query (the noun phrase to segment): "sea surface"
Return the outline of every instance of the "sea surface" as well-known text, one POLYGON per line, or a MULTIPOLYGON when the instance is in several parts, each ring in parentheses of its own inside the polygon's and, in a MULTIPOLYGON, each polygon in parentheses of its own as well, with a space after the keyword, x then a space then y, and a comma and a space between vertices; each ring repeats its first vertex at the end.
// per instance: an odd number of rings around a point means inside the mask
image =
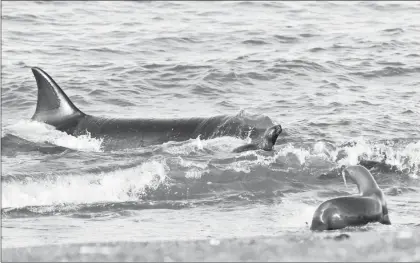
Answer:
POLYGON ((371 172, 386 195, 392 225, 371 224, 343 231, 375 234, 399 231, 419 231, 420 220, 420 2, 268 2, 222 1, 218 2, 168 1, 157 2, 89 1, 26 2, 2 1, 1 107, 2 113, 1 158, 2 248, 62 245, 78 243, 212 240, 216 243, 226 238, 287 237, 310 235, 309 225, 316 207, 327 199, 357 193, 357 187, 348 181, 346 186, 337 170, 343 165, 355 165, 362 159, 386 163, 372 168, 371 172), (205 140, 199 138, 144 147, 130 147, 130 137, 118 147, 106 147, 102 139, 84 135, 74 137, 45 124, 30 121, 37 103, 37 86, 30 67, 43 68, 53 78, 80 110, 95 116, 134 118, 168 118, 207 117, 223 114, 244 116, 260 126, 282 124, 283 130, 272 152, 255 151, 232 153, 234 148, 247 143, 249 139, 222 137, 205 140))

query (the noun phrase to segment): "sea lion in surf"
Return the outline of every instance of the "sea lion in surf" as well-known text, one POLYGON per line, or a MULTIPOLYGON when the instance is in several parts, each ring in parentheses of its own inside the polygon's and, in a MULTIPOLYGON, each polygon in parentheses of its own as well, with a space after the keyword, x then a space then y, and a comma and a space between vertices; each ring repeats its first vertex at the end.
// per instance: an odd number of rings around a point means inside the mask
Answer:
POLYGON ((137 119, 122 119, 98 117, 93 116, 84 113, 76 107, 55 81, 44 71, 37 67, 31 68, 36 80, 38 89, 38 97, 36 110, 31 119, 54 126, 56 129, 67 133, 76 136, 88 133, 95 138, 103 138, 111 142, 120 139, 130 138, 130 146, 136 145, 145 146, 159 144, 170 141, 183 141, 199 137, 202 139, 206 139, 223 136, 236 136, 242 138, 250 137, 254 139, 261 137, 267 127, 257 127, 254 125, 250 125, 244 120, 236 116, 221 115, 207 118, 161 119, 149 119, 145 118, 137 119))
POLYGON ((281 125, 275 125, 275 126, 268 128, 260 140, 260 141, 256 143, 252 143, 241 146, 234 149, 233 152, 238 153, 252 150, 256 150, 261 149, 266 151, 270 151, 274 149, 273 148, 276 142, 278 137, 282 131, 282 129, 281 125))
POLYGON ((348 226, 357 226, 364 225, 370 222, 379 222, 383 224, 389 225, 391 224, 388 213, 387 204, 383 193, 377 184, 371 173, 364 167, 359 165, 358 165, 350 166, 343 170, 343 177, 349 177, 357 186, 359 191, 359 195, 355 196, 340 197, 326 201, 320 205, 314 213, 310 229, 316 231, 331 230, 344 228, 348 226))

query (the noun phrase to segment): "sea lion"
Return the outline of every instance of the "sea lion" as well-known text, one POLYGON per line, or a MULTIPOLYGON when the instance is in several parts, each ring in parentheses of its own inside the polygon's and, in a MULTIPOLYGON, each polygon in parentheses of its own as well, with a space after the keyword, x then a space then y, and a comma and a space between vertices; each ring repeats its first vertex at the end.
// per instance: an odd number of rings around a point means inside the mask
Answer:
POLYGON ((261 149, 267 151, 271 151, 273 148, 276 142, 278 137, 282 131, 282 129, 281 125, 275 125, 275 126, 268 128, 258 143, 252 143, 241 146, 238 147, 233 150, 233 152, 238 153, 252 150, 256 150, 261 149))
POLYGON ((360 195, 335 198, 324 202, 317 208, 313 216, 312 223, 310 229, 315 231, 332 230, 344 228, 348 226, 357 226, 364 225, 370 222, 379 222, 383 224, 390 225, 391 223, 388 213, 387 204, 383 192, 378 186, 375 180, 369 171, 364 167, 360 165, 346 167, 343 171, 344 178, 348 177, 357 185, 360 195))

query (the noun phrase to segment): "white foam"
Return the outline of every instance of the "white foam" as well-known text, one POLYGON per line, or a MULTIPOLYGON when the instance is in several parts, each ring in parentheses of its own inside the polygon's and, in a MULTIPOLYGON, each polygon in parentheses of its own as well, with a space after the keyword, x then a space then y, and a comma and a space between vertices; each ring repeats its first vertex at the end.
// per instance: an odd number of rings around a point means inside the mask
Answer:
POLYGON ((169 169, 164 162, 153 160, 133 168, 95 175, 94 174, 57 176, 47 179, 43 178, 41 182, 28 177, 29 180, 17 182, 3 183, 2 196, 2 207, 46 206, 51 205, 70 204, 80 204, 102 202, 114 202, 135 201, 144 193, 145 187, 155 189, 161 184, 165 182, 167 173, 169 169))
POLYGON ((190 168, 192 167, 195 168, 205 169, 208 165, 208 160, 206 163, 190 161, 185 159, 180 156, 178 156, 177 161, 178 159, 178 164, 183 167, 190 168))
POLYGON ((348 186, 346 180, 346 178, 344 170, 341 172, 344 183, 347 189, 348 186))
POLYGON ((314 147, 314 153, 317 154, 323 154, 327 151, 326 146, 324 142, 320 141, 320 142, 315 143, 313 149, 314 147))
POLYGON ((384 160, 384 154, 386 155, 385 164, 396 166, 400 170, 408 170, 409 174, 408 175, 414 178, 418 178, 420 163, 420 141, 410 143, 403 147, 398 147, 393 142, 381 143, 369 143, 362 139, 364 138, 359 138, 353 146, 342 147, 347 156, 336 163, 340 166, 343 165, 354 165, 358 163, 360 156, 367 160, 377 161, 380 162, 384 160))
POLYGON ((420 169, 420 140, 409 144, 401 151, 400 155, 404 157, 407 157, 407 161, 405 165, 407 167, 412 167, 411 171, 412 172, 408 175, 416 179, 419 177, 420 169))
POLYGON ((239 161, 228 165, 227 168, 228 170, 232 170, 236 172, 240 172, 249 173, 251 172, 251 169, 250 169, 253 163, 252 161, 239 161))
POLYGON ((168 142, 163 144, 162 147, 165 152, 172 154, 187 155, 201 152, 205 149, 217 152, 217 151, 230 152, 235 148, 242 145, 247 143, 248 140, 242 140, 237 138, 225 136, 206 140, 201 140, 199 136, 195 139, 191 139, 187 141, 181 142, 168 142))
MULTIPOLYGON (((384 155, 388 156, 384 162, 389 165, 393 165, 402 171, 408 171, 408 177, 417 178, 420 176, 420 141, 410 143, 403 147, 394 144, 390 142, 380 143, 372 143, 367 141, 362 137, 356 139, 354 144, 343 147, 328 147, 325 142, 318 142, 313 145, 312 150, 296 146, 290 143, 275 147, 275 156, 267 156, 254 151, 244 152, 239 155, 243 157, 252 155, 256 157, 256 160, 251 160, 239 161, 230 165, 229 168, 236 171, 249 172, 251 167, 257 165, 269 166, 277 161, 281 157, 292 158, 298 165, 311 167, 315 166, 326 168, 354 165, 358 164, 361 158, 366 160, 370 160, 380 162, 384 160, 384 155), (342 158, 336 161, 339 154, 343 154, 342 158), (320 160, 325 160, 325 163, 320 166, 320 160)), ((344 184, 347 186, 346 178, 343 176, 344 184)))
POLYGON ((193 179, 199 179, 203 176, 202 175, 209 172, 208 170, 203 170, 195 168, 188 170, 185 175, 186 178, 193 179))
POLYGON ((5 127, 3 133, 8 133, 22 138, 35 143, 43 143, 47 142, 55 145, 77 150, 82 151, 87 151, 100 152, 103 139, 92 138, 89 133, 85 135, 81 135, 77 137, 73 136, 55 129, 53 126, 38 122, 29 120, 22 120, 14 124, 5 127))
POLYGON ((298 148, 295 147, 290 143, 285 146, 281 148, 277 154, 277 156, 287 156, 288 154, 292 154, 296 157, 299 162, 300 165, 303 165, 305 162, 307 158, 311 156, 311 153, 307 150, 303 148, 298 147, 298 148))
POLYGON ((359 161, 359 157, 364 155, 367 156, 372 156, 372 152, 371 145, 367 144, 365 140, 362 138, 358 138, 355 145, 343 147, 343 149, 345 152, 347 156, 344 158, 340 159, 337 163, 338 166, 347 165, 345 166, 353 165, 357 165, 359 161))

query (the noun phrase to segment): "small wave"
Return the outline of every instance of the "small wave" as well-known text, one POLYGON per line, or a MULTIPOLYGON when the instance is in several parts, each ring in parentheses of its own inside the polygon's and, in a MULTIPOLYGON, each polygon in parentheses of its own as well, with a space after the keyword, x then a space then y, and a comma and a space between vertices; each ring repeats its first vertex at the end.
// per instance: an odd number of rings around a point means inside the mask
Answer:
POLYGON ((106 47, 97 47, 93 48, 89 48, 85 50, 87 51, 91 51, 100 53, 117 54, 122 55, 129 54, 128 52, 121 50, 123 49, 118 49, 106 47))
POLYGON ((271 2, 262 2, 262 6, 271 8, 275 7, 273 8, 287 8, 287 5, 281 2, 273 1, 271 2))
POLYGON ((22 152, 39 152, 45 154, 52 154, 61 153, 69 149, 68 148, 54 145, 50 143, 43 143, 37 142, 37 143, 29 141, 14 135, 10 134, 5 134, 7 135, 2 136, 1 141, 2 156, 16 156, 22 152))
POLYGON ((243 44, 252 45, 265 45, 269 44, 268 42, 261 40, 256 39, 252 39, 250 40, 246 40, 242 42, 243 44))
MULTIPOLYGON (((165 1, 163 2, 157 2, 160 4, 160 8, 175 8, 182 7, 182 6, 181 2, 173 2, 165 1)), ((142 3, 144 2, 139 1, 141 2, 134 1, 137 3, 142 3)), ((145 2, 143 3, 145 4, 150 4, 146 2, 145 2)))
POLYGON ((375 104, 369 101, 365 100, 358 100, 354 102, 359 103, 366 105, 373 106, 378 106, 381 104, 375 104))
POLYGON ((8 15, 2 14, 2 20, 7 21, 7 20, 21 22, 33 22, 38 20, 39 18, 38 16, 31 14, 19 14, 18 16, 8 15))
POLYGON ((131 102, 127 100, 118 98, 111 98, 113 97, 108 98, 99 100, 107 104, 112 104, 117 106, 124 107, 136 106, 137 104, 131 102))
POLYGON ((316 47, 314 48, 310 48, 309 50, 310 52, 314 52, 315 53, 316 52, 325 51, 326 49, 320 47, 316 47))
POLYGON ((279 35, 274 35, 274 36, 279 42, 284 43, 294 43, 298 41, 298 38, 294 37, 279 35))
POLYGON ((350 74, 358 76, 362 76, 362 77, 370 79, 382 77, 389 77, 400 76, 413 73, 419 73, 420 71, 420 67, 394 67, 390 66, 379 70, 368 71, 362 72, 361 71, 357 72, 351 72, 350 74))
POLYGON ((196 15, 201 16, 207 17, 210 16, 224 15, 228 15, 228 13, 221 11, 204 11, 206 12, 201 12, 196 15))
POLYGON ((185 44, 190 43, 188 44, 195 43, 200 43, 201 41, 191 37, 157 37, 150 40, 157 42, 161 42, 170 44, 171 43, 180 43, 185 44))
MULTIPOLYGON (((327 105, 330 107, 334 107, 335 109, 333 110, 337 110, 337 108, 343 106, 343 104, 339 102, 332 102, 327 105)), ((343 120, 339 122, 338 121, 338 125, 349 125, 350 123, 351 122, 347 120, 343 120)))
POLYGON ((412 114, 415 112, 411 110, 406 110, 401 113, 403 114, 412 114))
POLYGON ((144 163, 138 167, 102 174, 91 174, 80 176, 75 175, 73 176, 65 175, 51 176, 47 179, 37 180, 14 181, 7 183, 3 183, 2 196, 2 208, 17 208, 31 206, 52 206, 69 204, 81 204, 102 202, 106 201, 111 202, 117 202, 134 201, 138 200, 149 191, 158 188, 160 184, 165 182, 166 178, 167 168, 164 162, 154 160, 144 163))
MULTIPOLYGON (((335 123, 330 121, 328 122, 317 120, 319 121, 313 121, 309 122, 309 125, 317 127, 321 127, 336 126, 347 126, 351 124, 351 121, 347 120, 340 120, 336 122, 335 123)), ((334 102, 335 103, 332 103, 328 106, 335 107, 342 106, 342 104, 334 102)))
MULTIPOLYGON (((202 200, 200 202, 218 203, 231 200, 225 195, 234 191, 236 195, 243 195, 255 200, 267 193, 266 197, 271 196, 274 189, 293 193, 307 190, 314 185, 305 181, 318 176, 324 179, 339 179, 340 175, 332 172, 343 165, 356 165, 363 159, 396 167, 403 173, 413 178, 418 178, 420 165, 420 141, 403 144, 397 141, 373 143, 361 139, 340 145, 325 141, 303 144, 291 143, 276 145, 274 152, 252 151, 238 154, 229 153, 229 158, 222 154, 220 159, 210 159, 203 157, 209 154, 213 155, 221 152, 230 152, 231 147, 244 143, 244 140, 223 137, 207 140, 195 139, 181 143, 169 142, 160 147, 160 151, 170 153, 173 157, 163 157, 155 152, 149 160, 133 167, 103 173, 85 174, 81 175, 69 174, 64 175, 26 176, 24 180, 2 180, 3 212, 11 216, 25 213, 29 216, 46 215, 61 213, 80 213, 84 209, 88 211, 105 211, 108 207, 129 206, 137 201, 133 208, 141 209, 176 206, 180 204, 164 203, 157 204, 150 201, 202 200), (286 178, 294 178, 296 175, 303 179, 298 185, 286 178), (322 176, 326 173, 330 173, 332 177, 322 176), (387 157, 384 162, 384 152, 387 157)), ((188 201, 183 208, 195 202, 188 201)))
POLYGON ((298 35, 304 38, 309 38, 318 36, 319 35, 308 33, 303 33, 298 35))
POLYGON ((275 78, 277 76, 270 74, 271 75, 266 74, 262 74, 255 72, 247 72, 249 73, 241 74, 240 73, 240 77, 245 77, 256 80, 262 80, 267 81, 275 78))
POLYGON ((326 84, 325 84, 319 87, 319 88, 324 89, 329 89, 338 90, 342 88, 336 83, 332 82, 331 82, 326 84))
POLYGON ((169 64, 163 64, 153 63, 149 63, 151 64, 147 64, 143 65, 144 68, 149 69, 158 69, 168 67, 171 65, 169 64))
POLYGON ((224 100, 219 102, 218 101, 217 105, 228 108, 236 108, 236 106, 232 103, 228 101, 224 100))
POLYGON ((191 92, 192 94, 205 95, 219 94, 222 92, 216 88, 213 88, 208 85, 204 84, 195 84, 191 90, 191 92))
POLYGON ((382 61, 377 61, 376 63, 380 65, 396 66, 396 67, 400 66, 404 66, 405 64, 400 62, 396 62, 382 61))
POLYGON ((394 12, 398 10, 401 6, 401 5, 396 3, 392 3, 382 2, 384 3, 376 2, 362 2, 361 5, 375 10, 382 11, 390 10, 394 12))
POLYGON ((17 208, 2 208, 2 214, 3 218, 42 217, 41 216, 63 215, 73 218, 87 218, 95 220, 108 220, 111 218, 118 218, 130 216, 139 213, 143 210, 150 209, 167 209, 176 210, 189 208, 219 205, 217 204, 240 205, 244 203, 249 204, 249 202, 258 203, 272 203, 275 197, 277 203, 281 202, 281 198, 287 190, 284 191, 271 189, 266 191, 228 193, 213 197, 199 200, 178 200, 142 201, 112 202, 106 202, 90 204, 62 205, 46 206, 32 206, 17 208))
POLYGON ((390 40, 392 41, 384 42, 373 42, 375 43, 368 47, 372 49, 380 49, 384 50, 386 49, 391 50, 395 50, 398 48, 405 48, 407 43, 402 41, 394 40, 390 40))
POLYGON ((127 212, 131 210, 135 211, 149 209, 171 209, 176 210, 190 207, 194 204, 187 202, 168 201, 170 202, 162 201, 129 201, 125 202, 112 202, 89 204, 65 205, 41 206, 30 206, 15 208, 2 208, 2 216, 8 218, 35 217, 40 216, 63 215, 67 215, 76 218, 95 218, 107 216, 108 218, 110 214, 115 214, 116 217, 124 216, 127 212))
POLYGON ((289 69, 293 69, 297 68, 298 69, 303 69, 311 71, 322 72, 329 72, 329 70, 323 66, 317 63, 311 61, 299 60, 289 60, 279 59, 275 65, 277 68, 281 67, 289 69))
POLYGON ((251 1, 241 1, 239 2, 235 2, 235 4, 242 6, 253 6, 255 3, 251 1))
POLYGON ((223 73, 219 71, 218 72, 212 71, 205 76, 204 76, 203 80, 211 83, 213 81, 217 81, 224 84, 232 82, 238 81, 238 76, 235 72, 223 73))
POLYGON ((363 91, 367 89, 365 86, 357 86, 351 85, 353 86, 349 86, 349 90, 355 92, 359 92, 363 91))
POLYGON ((289 69, 283 67, 285 66, 277 64, 273 67, 266 70, 269 72, 279 74, 290 74, 295 73, 294 71, 289 69))
POLYGON ((414 58, 420 57, 420 55, 418 54, 413 53, 411 54, 406 55, 406 57, 416 57, 414 58))
POLYGON ((93 96, 105 96, 109 95, 109 92, 103 89, 95 89, 91 91, 91 93, 90 91, 88 95, 93 96))
POLYGON ((177 72, 185 72, 194 71, 198 69, 209 69, 213 68, 211 66, 203 65, 185 65, 179 64, 175 66, 167 69, 167 70, 177 72))
POLYGON ((417 192, 414 188, 408 187, 400 187, 394 186, 396 187, 392 187, 386 190, 386 194, 392 196, 396 196, 401 195, 405 193, 413 192, 417 192))

